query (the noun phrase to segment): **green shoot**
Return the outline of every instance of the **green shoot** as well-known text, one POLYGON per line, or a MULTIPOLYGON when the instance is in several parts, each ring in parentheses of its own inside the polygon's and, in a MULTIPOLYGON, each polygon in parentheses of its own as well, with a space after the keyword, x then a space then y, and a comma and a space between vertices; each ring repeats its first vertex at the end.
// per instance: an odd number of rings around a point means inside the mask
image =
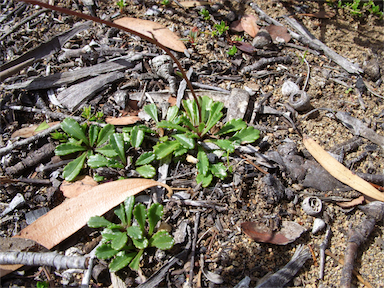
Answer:
POLYGON ((238 49, 237 48, 234 44, 227 52, 228 55, 230 56, 234 56, 236 53, 238 49))
POLYGON ((209 11, 207 9, 203 8, 199 13, 202 17, 203 15, 203 17, 205 21, 209 21, 211 16, 210 15, 209 11))

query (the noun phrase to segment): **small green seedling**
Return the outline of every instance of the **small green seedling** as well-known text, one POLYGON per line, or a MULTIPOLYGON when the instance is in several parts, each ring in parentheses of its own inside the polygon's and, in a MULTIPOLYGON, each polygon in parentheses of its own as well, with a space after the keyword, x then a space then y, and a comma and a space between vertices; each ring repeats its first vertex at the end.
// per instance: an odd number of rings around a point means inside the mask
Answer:
POLYGON ((351 86, 350 88, 348 88, 345 92, 345 94, 349 94, 352 93, 353 89, 351 86))
POLYGON ((198 97, 198 103, 194 100, 183 100, 183 106, 185 111, 180 111, 177 106, 170 107, 166 116, 166 120, 158 121, 157 108, 155 104, 148 105, 144 107, 145 112, 156 122, 156 126, 165 130, 165 136, 159 139, 160 141, 153 147, 153 151, 145 153, 138 158, 136 165, 147 165, 146 167, 153 167, 149 164, 154 160, 161 160, 171 156, 180 157, 188 153, 197 155, 198 163, 196 164, 198 172, 196 179, 197 183, 202 183, 203 188, 209 186, 212 181, 214 176, 218 178, 223 179, 227 177, 227 168, 222 162, 210 163, 207 154, 209 153, 204 146, 204 142, 210 142, 216 144, 217 149, 211 152, 220 157, 235 152, 235 146, 246 143, 252 143, 259 138, 259 131, 247 125, 242 119, 234 119, 225 123, 221 129, 216 133, 212 133, 211 129, 220 121, 223 116, 222 109, 224 108, 224 104, 220 102, 215 102, 207 96, 198 97))
POLYGON ((165 6, 166 6, 170 5, 171 1, 169 0, 162 0, 160 3, 165 6))
POLYGON ((215 35, 221 36, 223 34, 228 30, 229 30, 229 26, 227 26, 223 20, 222 20, 220 24, 215 24, 214 26, 215 30, 213 31, 212 32, 212 36, 217 36, 215 35))
POLYGON ((128 4, 124 1, 126 0, 120 0, 116 2, 116 4, 119 8, 121 12, 123 11, 124 7, 128 6, 126 5, 128 4))
POLYGON ((235 41, 242 42, 244 38, 243 36, 236 35, 235 37, 235 41))
POLYGON ((237 48, 234 44, 227 52, 228 55, 230 56, 234 56, 237 52, 238 49, 237 48))
POLYGON ((136 271, 139 269, 140 259, 145 249, 151 247, 155 247, 162 250, 167 250, 172 248, 174 244, 174 239, 167 231, 159 230, 154 234, 156 226, 163 216, 163 206, 158 203, 154 203, 147 209, 140 203, 134 206, 135 201, 134 196, 129 196, 114 212, 122 223, 116 224, 109 221, 103 217, 97 216, 91 217, 88 223, 88 227, 97 228, 103 227, 101 244, 96 250, 96 256, 100 259, 108 259, 113 258, 109 265, 110 272, 115 272, 120 270, 129 265, 131 269, 136 271))
POLYGON ((193 27, 190 31, 188 37, 188 38, 179 39, 182 41, 186 41, 190 42, 193 46, 196 45, 196 41, 199 34, 199 31, 197 27, 193 27))
POLYGON ((203 15, 203 17, 205 21, 209 21, 211 16, 210 15, 209 11, 207 9, 203 8, 199 13, 202 17, 203 15))

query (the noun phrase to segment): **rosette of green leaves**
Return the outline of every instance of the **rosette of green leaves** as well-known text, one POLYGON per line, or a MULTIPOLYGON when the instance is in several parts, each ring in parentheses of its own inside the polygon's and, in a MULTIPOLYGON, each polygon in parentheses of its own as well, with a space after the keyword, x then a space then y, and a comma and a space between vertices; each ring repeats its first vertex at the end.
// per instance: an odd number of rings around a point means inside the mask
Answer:
POLYGON ((68 141, 56 147, 55 152, 56 155, 61 156, 73 154, 78 155, 77 158, 66 165, 63 172, 63 177, 68 181, 72 181, 80 172, 86 163, 91 168, 95 168, 107 166, 117 168, 124 168, 127 162, 125 155, 128 143, 125 142, 121 133, 115 133, 114 125, 108 124, 103 127, 102 128, 96 125, 85 123, 81 125, 75 120, 71 118, 66 118, 61 124, 61 128, 68 136, 68 141))
POLYGON ((147 164, 154 160, 160 160, 171 155, 177 157, 185 154, 191 150, 196 150, 198 162, 197 164, 198 174, 196 179, 198 183, 202 183, 203 187, 209 186, 214 176, 218 178, 223 179, 227 177, 227 169, 223 163, 210 163, 208 159, 207 152, 199 143, 206 141, 214 142, 219 147, 218 150, 222 150, 228 154, 234 152, 236 146, 248 143, 252 143, 258 139, 260 135, 259 131, 248 125, 241 119, 234 119, 225 123, 221 129, 214 135, 211 134, 211 129, 220 121, 223 116, 222 110, 225 104, 217 102, 206 96, 198 98, 199 105, 193 100, 186 100, 182 101, 185 112, 181 112, 176 106, 170 107, 166 116, 166 120, 158 121, 157 109, 155 104, 145 106, 144 109, 149 116, 155 121, 158 128, 167 129, 169 133, 165 136, 159 139, 160 140, 153 148, 153 152, 149 152, 146 156, 141 156, 138 160, 142 157, 148 160, 147 164))
POLYGON ((167 231, 161 230, 154 233, 154 230, 157 224, 161 219, 163 214, 163 206, 158 203, 154 203, 147 209, 140 203, 134 206, 134 195, 126 199, 114 212, 122 223, 116 224, 109 221, 103 217, 97 216, 91 217, 88 222, 88 226, 94 228, 104 227, 102 234, 102 244, 96 250, 96 257, 103 259, 108 259, 113 258, 109 265, 110 272, 115 272, 129 265, 132 270, 138 270, 141 256, 146 248, 151 247, 155 247, 162 250, 167 250, 173 247, 174 243, 174 239, 167 231), (132 220, 136 220, 137 225, 132 225, 132 220))

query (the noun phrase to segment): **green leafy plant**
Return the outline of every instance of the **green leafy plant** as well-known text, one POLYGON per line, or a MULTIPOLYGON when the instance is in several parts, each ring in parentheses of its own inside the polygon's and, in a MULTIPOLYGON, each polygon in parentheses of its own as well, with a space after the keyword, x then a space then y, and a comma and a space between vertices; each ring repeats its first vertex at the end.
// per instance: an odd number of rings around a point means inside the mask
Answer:
POLYGON ((237 48, 234 44, 227 52, 228 55, 230 56, 234 56, 236 53, 238 49, 237 48))
POLYGON ((126 4, 125 0, 120 0, 116 2, 116 4, 119 8, 121 12, 124 8, 125 7, 127 6, 127 2, 126 4))
POLYGON ((179 39, 182 41, 186 41, 190 42, 193 46, 196 45, 196 40, 199 34, 199 31, 197 27, 193 27, 190 31, 188 37, 188 38, 179 39))
POLYGON ((135 201, 134 196, 130 196, 114 212, 121 222, 118 225, 109 221, 103 217, 97 216, 91 217, 88 222, 88 226, 94 228, 104 227, 102 233, 102 244, 96 250, 96 257, 103 259, 108 259, 113 258, 109 265, 110 272, 115 272, 129 265, 132 270, 139 270, 140 259, 143 254, 145 249, 151 247, 155 247, 162 250, 167 250, 172 248, 174 244, 174 240, 168 232, 163 230, 159 230, 154 234, 157 223, 161 220, 163 213, 163 206, 158 203, 154 203, 147 209, 140 203, 134 206, 135 201))
POLYGON ((229 26, 227 26, 223 20, 222 20, 220 24, 214 24, 215 31, 214 29, 211 34, 212 36, 216 36, 216 35, 220 36, 226 32, 228 29, 229 31, 229 26))
POLYGON ((160 3, 165 6, 166 6, 170 5, 171 1, 169 0, 162 0, 160 3))
POLYGON ((235 41, 242 42, 244 38, 243 36, 236 35, 235 37, 235 41))
POLYGON ((205 21, 209 21, 211 16, 210 15, 209 11, 207 9, 203 8, 199 13, 202 17, 203 15, 203 17, 205 21))
POLYGON ((342 8, 350 12, 351 15, 358 16, 360 17, 367 13, 372 14, 378 16, 381 20, 383 17, 383 11, 381 11, 380 6, 374 4, 376 3, 372 0, 362 2, 361 0, 345 1, 339 0, 337 4, 337 8, 342 8))
POLYGON ((46 281, 39 281, 36 283, 36 287, 39 288, 47 288, 49 287, 49 283, 46 281))
POLYGON ((140 156, 136 163, 136 167, 140 164, 152 167, 150 164, 153 160, 161 160, 171 156, 180 157, 188 153, 196 154, 198 160, 197 167, 198 173, 196 181, 204 187, 209 186, 214 177, 222 179, 226 178, 228 169, 222 162, 214 163, 210 163, 204 143, 209 142, 214 143, 216 148, 211 152, 218 156, 228 155, 234 152, 236 146, 241 144, 255 142, 259 137, 259 131, 247 125, 242 119, 234 119, 224 124, 221 129, 215 133, 210 130, 220 121, 223 116, 222 109, 224 108, 224 104, 220 102, 215 102, 207 96, 198 97, 198 101, 192 100, 184 100, 182 103, 185 111, 181 111, 175 106, 169 108, 166 116, 166 120, 158 121, 157 108, 155 104, 145 106, 144 109, 151 117, 155 121, 158 128, 165 129, 165 136, 159 139, 159 142, 153 147, 153 151, 140 156))

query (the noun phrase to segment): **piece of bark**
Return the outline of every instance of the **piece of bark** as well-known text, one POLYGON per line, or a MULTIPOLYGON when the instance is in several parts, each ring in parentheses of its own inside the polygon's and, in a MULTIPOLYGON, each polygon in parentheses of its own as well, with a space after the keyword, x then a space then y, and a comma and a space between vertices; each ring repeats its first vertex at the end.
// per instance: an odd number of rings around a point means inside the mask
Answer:
POLYGON ((340 288, 351 288, 352 274, 354 263, 357 253, 359 246, 366 241, 368 237, 373 230, 376 222, 378 222, 382 220, 384 216, 384 203, 379 201, 375 201, 361 207, 367 216, 357 227, 350 231, 350 235, 344 255, 344 264, 341 277, 340 284, 340 288))
POLYGON ((6 63, 0 67, 0 71, 5 74, 1 77, 0 76, 0 81, 2 81, 7 77, 21 70, 23 66, 18 64, 21 64, 29 61, 32 59, 41 59, 59 51, 64 44, 70 39, 77 34, 82 31, 89 28, 91 25, 92 21, 87 21, 76 26, 71 29, 60 34, 54 37, 46 43, 40 45, 32 50, 27 52, 21 56, 12 61, 6 63), (18 65, 20 69, 18 70, 13 67, 18 65), (12 73, 9 71, 12 70, 12 73))
POLYGON ((65 107, 71 112, 75 111, 84 103, 88 100, 92 98, 96 93, 104 89, 107 85, 124 78, 124 73, 120 72, 110 72, 112 73, 104 74, 99 76, 80 83, 73 85, 61 92, 57 96, 57 100, 65 107))
POLYGON ((360 120, 356 118, 351 116, 346 112, 340 112, 340 111, 335 114, 336 118, 340 120, 344 125, 354 133, 354 135, 360 136, 365 138, 378 145, 383 149, 384 149, 384 137, 378 134, 373 130, 369 128, 360 120))
POLYGON ((18 89, 33 90, 37 90, 61 87, 61 86, 70 84, 77 81, 109 72, 121 71, 135 67, 133 61, 140 59, 141 55, 138 55, 134 57, 125 57, 121 58, 111 61, 79 69, 73 71, 51 74, 53 75, 39 77, 20 83, 9 85, 3 85, 4 89, 9 90, 18 89))
POLYGON ((16 165, 9 167, 6 168, 6 174, 11 175, 16 175, 21 173, 25 170, 31 167, 35 166, 39 164, 48 158, 52 156, 55 148, 55 145, 51 143, 48 143, 43 146, 29 155, 24 159, 16 164, 16 165))

